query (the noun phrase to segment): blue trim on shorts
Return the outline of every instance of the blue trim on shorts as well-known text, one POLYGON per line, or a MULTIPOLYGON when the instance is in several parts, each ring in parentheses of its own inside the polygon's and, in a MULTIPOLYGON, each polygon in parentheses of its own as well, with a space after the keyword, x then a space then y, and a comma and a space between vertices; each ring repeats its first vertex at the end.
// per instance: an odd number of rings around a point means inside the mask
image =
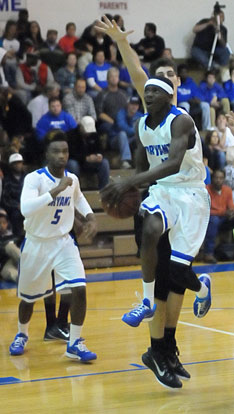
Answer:
POLYGON ((75 246, 78 247, 78 244, 73 234, 70 232, 69 235, 71 238, 75 246))
POLYGON ((28 299, 36 299, 44 296, 48 294, 49 293, 53 292, 53 288, 49 289, 45 292, 41 294, 34 295, 30 296, 32 295, 27 295, 20 292, 20 296, 25 298, 28 299))
POLYGON ((68 280, 64 280, 64 281, 60 283, 55 285, 56 289, 57 288, 65 284, 72 284, 82 282, 86 283, 86 279, 84 278, 76 278, 78 279, 68 280))
POLYGON ((38 170, 37 171, 38 174, 42 174, 44 173, 47 177, 48 175, 48 178, 54 182, 56 182, 55 180, 46 169, 45 167, 43 168, 42 168, 38 170))
POLYGON ((165 230, 169 229, 168 228, 168 221, 165 213, 160 207, 160 205, 156 205, 156 206, 151 208, 144 203, 143 202, 142 207, 144 207, 148 210, 153 212, 155 210, 160 210, 162 213, 164 218, 165 224, 165 230))
POLYGON ((193 258, 195 257, 187 255, 177 251, 173 250, 171 251, 171 255, 191 262, 195 259, 193 258))

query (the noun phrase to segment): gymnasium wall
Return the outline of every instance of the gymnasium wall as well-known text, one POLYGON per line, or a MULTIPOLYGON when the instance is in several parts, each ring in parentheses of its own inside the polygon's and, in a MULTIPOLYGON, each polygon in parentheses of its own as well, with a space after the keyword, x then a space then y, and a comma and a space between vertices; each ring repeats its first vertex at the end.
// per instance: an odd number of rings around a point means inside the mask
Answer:
MULTIPOLYGON (((68 21, 74 21, 77 26, 77 35, 81 34, 83 30, 86 26, 106 12, 113 14, 121 14, 124 19, 126 29, 133 29, 136 31, 128 38, 132 43, 136 42, 143 36, 144 22, 154 22, 157 26, 158 32, 165 40, 167 47, 171 47, 175 58, 183 58, 189 55, 189 50, 193 39, 192 28, 196 22, 205 17, 209 17, 213 11, 215 0, 134 0, 112 1, 88 0, 0 0, 0 28, 2 27, 6 18, 17 16, 17 9, 23 7, 27 7, 29 11, 30 20, 38 20, 41 26, 43 36, 45 36, 47 28, 54 28, 58 30, 60 37, 64 34, 65 26, 68 21)), ((233 22, 234 14, 234 0, 225 0, 225 24, 228 29, 228 38, 230 46, 234 49, 234 26, 233 22)))

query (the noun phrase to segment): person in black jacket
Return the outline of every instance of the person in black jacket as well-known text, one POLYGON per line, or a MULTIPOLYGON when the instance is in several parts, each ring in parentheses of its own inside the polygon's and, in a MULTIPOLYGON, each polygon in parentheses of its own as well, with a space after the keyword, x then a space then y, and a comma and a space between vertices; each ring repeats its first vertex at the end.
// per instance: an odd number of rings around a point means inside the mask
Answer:
POLYGON ((3 184, 2 203, 8 214, 10 221, 12 225, 13 233, 18 238, 22 239, 24 235, 23 224, 24 219, 20 211, 20 200, 24 179, 25 175, 24 170, 23 159, 22 155, 18 153, 15 153, 9 156, 9 172, 4 176, 3 184))
POLYGON ((144 35, 145 37, 140 40, 137 44, 133 45, 132 45, 136 51, 138 55, 142 56, 144 62, 151 62, 161 57, 163 51, 165 47, 165 43, 163 38, 158 35, 157 34, 157 28, 155 24, 153 23, 146 23, 145 26, 144 31, 144 35))
POLYGON ((228 64, 230 55, 230 52, 227 46, 227 36, 228 32, 226 27, 223 25, 224 19, 224 15, 223 11, 219 10, 219 12, 214 14, 209 18, 205 18, 196 23, 193 28, 193 32, 195 35, 194 41, 191 49, 191 53, 192 57, 204 67, 207 68, 214 43, 215 36, 218 31, 218 37, 217 42, 215 46, 212 64, 213 68, 218 68, 220 64, 220 66, 224 66, 228 64))

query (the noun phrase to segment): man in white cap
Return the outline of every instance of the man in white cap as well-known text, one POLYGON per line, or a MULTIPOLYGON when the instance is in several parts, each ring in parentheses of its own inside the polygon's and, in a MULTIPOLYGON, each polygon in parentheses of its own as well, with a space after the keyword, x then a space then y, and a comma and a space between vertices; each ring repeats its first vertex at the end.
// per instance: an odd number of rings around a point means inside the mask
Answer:
POLYGON ((76 131, 72 130, 68 132, 69 142, 69 146, 70 158, 68 164, 69 168, 73 171, 76 171, 77 176, 80 177, 80 170, 88 174, 97 174, 98 180, 98 188, 101 189, 107 185, 109 178, 109 170, 110 172, 109 162, 100 152, 100 145, 98 133, 97 133, 94 119, 90 116, 84 116, 78 126, 78 135, 76 131))

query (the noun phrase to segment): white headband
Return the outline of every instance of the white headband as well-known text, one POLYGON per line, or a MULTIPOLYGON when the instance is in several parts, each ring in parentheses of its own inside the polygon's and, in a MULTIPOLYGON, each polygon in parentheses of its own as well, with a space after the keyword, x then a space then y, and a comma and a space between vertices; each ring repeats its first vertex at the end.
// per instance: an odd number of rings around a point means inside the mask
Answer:
POLYGON ((159 87, 166 91, 169 94, 173 95, 174 92, 172 87, 170 85, 163 81, 159 79, 153 78, 151 78, 147 80, 144 86, 145 89, 148 85, 154 85, 159 87))

